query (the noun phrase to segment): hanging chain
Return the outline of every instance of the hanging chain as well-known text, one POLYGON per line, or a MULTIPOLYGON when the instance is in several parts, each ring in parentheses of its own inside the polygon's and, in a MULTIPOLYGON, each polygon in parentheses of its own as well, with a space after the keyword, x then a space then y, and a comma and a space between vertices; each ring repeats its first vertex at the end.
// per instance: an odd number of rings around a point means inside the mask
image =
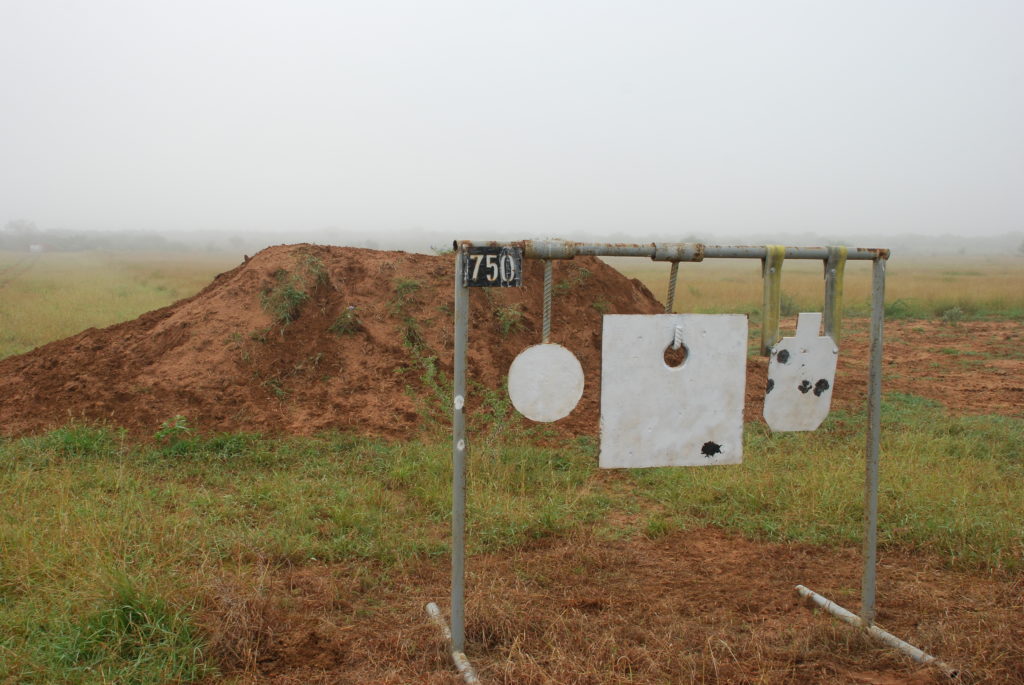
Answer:
POLYGON ((544 260, 544 289, 542 343, 549 343, 551 325, 551 310, 553 282, 553 273, 551 260, 544 260))
POLYGON ((665 309, 665 313, 673 313, 675 294, 677 283, 679 265, 679 261, 672 261, 671 265, 668 294, 665 309))
POLYGON ((683 345, 683 327, 680 325, 676 325, 674 328, 674 333, 673 338, 672 349, 677 350, 683 345))

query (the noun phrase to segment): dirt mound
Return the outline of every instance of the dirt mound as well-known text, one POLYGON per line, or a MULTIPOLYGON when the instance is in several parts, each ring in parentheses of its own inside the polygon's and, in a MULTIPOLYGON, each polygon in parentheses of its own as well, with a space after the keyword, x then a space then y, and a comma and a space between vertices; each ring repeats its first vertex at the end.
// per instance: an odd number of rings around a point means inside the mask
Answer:
MULTIPOLYGON (((137 438, 151 435, 165 421, 181 414, 198 430, 305 434, 328 429, 351 430, 366 434, 406 436, 427 416, 446 422, 452 359, 452 257, 308 245, 270 247, 215 280, 199 294, 131 321, 100 330, 91 329, 24 354, 0 360, 0 431, 8 436, 38 432, 73 421, 100 422, 127 427, 137 438)), ((957 327, 900 321, 887 323, 886 388, 930 396, 955 410, 1020 415, 1021 361, 1013 346, 1020 343, 1020 326, 1013 322, 969 322, 957 327), (998 362, 969 356, 983 353, 999 357, 998 362)), ((568 434, 598 434, 602 317, 605 313, 660 313, 663 307, 639 281, 628 279, 598 259, 582 257, 555 265, 552 339, 574 351, 584 368, 587 386, 579 408, 554 426, 568 434)), ((540 339, 543 277, 541 262, 527 259, 524 288, 475 290, 472 296, 469 411, 476 412, 486 402, 485 390, 499 391, 514 355, 540 339)), ((867 320, 848 321, 833 397, 834 408, 863 408, 867 368, 867 320)), ((746 420, 759 420, 765 388, 767 359, 751 355, 747 363, 746 420)), ((751 325, 752 343, 760 332, 751 325)))
MULTIPOLYGON (((99 421, 128 428, 135 436, 150 436, 164 421, 181 414, 198 430, 306 434, 330 428, 380 435, 406 435, 415 428, 426 412, 444 420, 450 386, 453 341, 452 312, 453 257, 297 244, 266 249, 233 270, 220 275, 199 294, 131 321, 100 330, 92 329, 0 362, 0 415, 7 436, 37 432, 73 421, 99 421)), ((599 408, 600 336, 602 313, 657 313, 662 307, 640 281, 630 280, 595 258, 579 258, 556 264, 552 338, 575 352, 587 374, 587 388, 579 408, 559 425, 569 432, 596 434, 599 408)), ((472 298, 469 364, 471 381, 498 390, 514 356, 541 338, 543 270, 539 261, 527 260, 523 289, 475 289, 472 298)), ((471 389, 469 411, 481 406, 482 392, 471 389)))

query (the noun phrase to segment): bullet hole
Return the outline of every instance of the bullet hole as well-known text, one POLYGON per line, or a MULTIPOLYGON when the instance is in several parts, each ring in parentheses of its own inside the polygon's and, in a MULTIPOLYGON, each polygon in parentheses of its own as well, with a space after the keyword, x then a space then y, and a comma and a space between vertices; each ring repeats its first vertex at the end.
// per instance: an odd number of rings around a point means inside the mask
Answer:
POLYGON ((671 344, 666 347, 663 357, 665 364, 670 367, 675 368, 682 366, 688 355, 688 350, 686 346, 682 345, 677 349, 673 349, 671 344))
POLYGON ((812 386, 810 382, 805 379, 798 386, 798 390, 802 393, 806 394, 807 392, 811 390, 812 386))
POLYGON ((713 441, 708 441, 703 444, 701 451, 702 455, 709 459, 722 452, 721 446, 713 441))
POLYGON ((790 353, 788 350, 784 349, 778 352, 776 356, 779 363, 785 364, 789 362, 790 353))
POLYGON ((830 385, 827 379, 820 379, 815 383, 813 392, 815 396, 819 396, 823 393, 829 389, 830 385))
POLYGON ((770 393, 773 389, 775 384, 773 379, 768 379, 766 389, 766 394, 770 393))

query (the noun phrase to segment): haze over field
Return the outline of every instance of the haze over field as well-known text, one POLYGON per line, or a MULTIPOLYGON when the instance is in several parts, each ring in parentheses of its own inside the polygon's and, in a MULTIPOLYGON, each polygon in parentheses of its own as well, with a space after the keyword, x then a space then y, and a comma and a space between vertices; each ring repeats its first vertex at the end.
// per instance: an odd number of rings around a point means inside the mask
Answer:
POLYGON ((713 242, 806 240, 892 245, 895 235, 920 235, 927 249, 1016 249, 1024 237, 1024 43, 1024 3, 1009 1, 635 3, 311 2, 140 3, 121 1, 70 3, 44 0, 1 4, 0 224, 23 219, 41 229, 149 232, 192 243, 252 248, 271 242, 307 240, 421 249, 453 237, 500 238, 551 236, 624 240, 697 238, 713 242), (977 243, 936 241, 943 234, 983 240, 977 243))

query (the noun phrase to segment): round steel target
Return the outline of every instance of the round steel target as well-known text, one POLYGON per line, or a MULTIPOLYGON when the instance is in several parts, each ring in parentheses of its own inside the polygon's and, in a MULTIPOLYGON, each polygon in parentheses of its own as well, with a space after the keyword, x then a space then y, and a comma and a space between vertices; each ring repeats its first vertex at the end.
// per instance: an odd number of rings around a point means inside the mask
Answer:
POLYGON ((510 366, 508 378, 509 396, 514 407, 527 418, 540 422, 551 422, 565 417, 575 408, 583 393, 584 379, 582 367, 573 353, 561 345, 547 343, 531 346, 519 354, 510 366))

